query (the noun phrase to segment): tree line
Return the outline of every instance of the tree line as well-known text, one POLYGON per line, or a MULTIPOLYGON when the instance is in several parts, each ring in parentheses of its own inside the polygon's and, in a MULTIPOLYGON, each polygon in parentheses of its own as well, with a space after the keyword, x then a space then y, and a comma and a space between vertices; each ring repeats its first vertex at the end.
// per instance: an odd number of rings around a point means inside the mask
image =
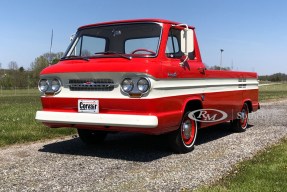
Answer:
POLYGON ((222 70, 229 71, 232 69, 229 67, 223 67, 216 65, 212 66, 207 66, 207 69, 212 70, 222 70))
POLYGON ((32 88, 37 87, 37 84, 39 80, 39 75, 42 70, 50 65, 56 64, 60 59, 63 55, 63 52, 59 52, 57 53, 45 53, 38 57, 31 63, 30 67, 26 69, 23 66, 19 67, 16 61, 12 61, 8 63, 8 69, 2 69, 2 65, 0 62, 0 85, 1 89, 22 88, 32 88))
POLYGON ((269 75, 259 76, 259 80, 262 81, 267 81, 276 82, 287 81, 287 74, 283 73, 274 73, 276 74, 269 75))

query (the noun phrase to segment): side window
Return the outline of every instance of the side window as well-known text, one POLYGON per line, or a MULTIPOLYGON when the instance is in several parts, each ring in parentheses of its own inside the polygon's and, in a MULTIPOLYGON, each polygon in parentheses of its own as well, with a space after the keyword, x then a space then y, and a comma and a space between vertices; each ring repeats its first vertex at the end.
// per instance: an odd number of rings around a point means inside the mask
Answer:
POLYGON ((180 31, 175 29, 171 29, 169 33, 168 41, 167 42, 166 49, 165 54, 166 52, 167 57, 172 58, 180 58, 182 56, 182 52, 180 50, 180 31))
POLYGON ((179 52, 179 45, 178 41, 176 37, 172 37, 170 36, 169 35, 167 44, 166 49, 166 53, 169 54, 174 54, 178 52, 179 52))

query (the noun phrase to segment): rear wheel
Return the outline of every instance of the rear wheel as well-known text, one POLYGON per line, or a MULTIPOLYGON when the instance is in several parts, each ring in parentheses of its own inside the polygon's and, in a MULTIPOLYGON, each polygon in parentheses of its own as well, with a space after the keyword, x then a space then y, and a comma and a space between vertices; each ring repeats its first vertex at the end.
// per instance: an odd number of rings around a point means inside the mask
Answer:
POLYGON ((183 117, 179 128, 175 131, 171 133, 170 133, 169 137, 170 145, 174 152, 179 153, 186 153, 191 151, 194 149, 194 145, 196 140, 198 126, 197 128, 197 122, 193 119, 189 118, 188 114, 191 112, 189 111, 185 113, 183 117))
POLYGON ((78 129, 78 134, 81 140, 85 143, 89 145, 97 144, 102 143, 105 139, 107 135, 107 132, 101 131, 90 130, 82 129, 78 129))
POLYGON ((248 126, 248 121, 249 109, 247 104, 245 102, 242 108, 241 112, 239 112, 237 119, 233 120, 231 123, 231 127, 233 131, 238 132, 244 132, 248 126))

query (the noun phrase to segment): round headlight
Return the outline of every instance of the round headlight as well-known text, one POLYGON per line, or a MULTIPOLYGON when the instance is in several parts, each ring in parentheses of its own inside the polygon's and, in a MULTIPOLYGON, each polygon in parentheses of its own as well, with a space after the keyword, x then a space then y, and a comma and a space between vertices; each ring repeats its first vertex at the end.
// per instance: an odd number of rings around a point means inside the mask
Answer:
POLYGON ((138 90, 143 93, 147 92, 149 90, 150 86, 149 81, 146 79, 145 78, 141 78, 137 83, 138 90))
POLYGON ((53 79, 51 82, 51 88, 53 92, 58 92, 60 90, 61 86, 61 82, 57 79, 53 79))
POLYGON ((133 81, 131 79, 127 78, 123 80, 121 85, 122 89, 124 92, 128 92, 132 91, 134 84, 133 86, 133 81))
POLYGON ((44 92, 46 92, 48 90, 49 86, 48 80, 46 79, 41 79, 38 84, 38 87, 39 91, 44 92))

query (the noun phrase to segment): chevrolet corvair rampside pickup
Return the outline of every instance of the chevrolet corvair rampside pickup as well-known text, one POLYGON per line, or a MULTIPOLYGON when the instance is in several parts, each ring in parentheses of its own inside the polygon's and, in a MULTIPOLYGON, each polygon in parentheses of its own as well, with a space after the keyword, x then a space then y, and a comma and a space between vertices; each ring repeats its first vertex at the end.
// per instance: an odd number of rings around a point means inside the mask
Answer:
POLYGON ((43 110, 37 112, 36 116, 37 120, 52 128, 65 127, 78 128, 79 137, 87 144, 93 144, 104 140, 108 132, 138 132, 148 134, 167 134, 170 145, 175 152, 184 153, 192 150, 197 137, 198 129, 229 121, 232 122, 232 129, 239 132, 246 129, 248 125, 248 114, 259 109, 258 96, 258 87, 257 74, 252 72, 209 70, 203 64, 194 28, 185 24, 159 19, 142 19, 138 20, 129 20, 101 23, 84 26, 79 28, 66 52, 60 62, 44 69, 40 74, 39 89, 42 94, 41 98, 43 110))

